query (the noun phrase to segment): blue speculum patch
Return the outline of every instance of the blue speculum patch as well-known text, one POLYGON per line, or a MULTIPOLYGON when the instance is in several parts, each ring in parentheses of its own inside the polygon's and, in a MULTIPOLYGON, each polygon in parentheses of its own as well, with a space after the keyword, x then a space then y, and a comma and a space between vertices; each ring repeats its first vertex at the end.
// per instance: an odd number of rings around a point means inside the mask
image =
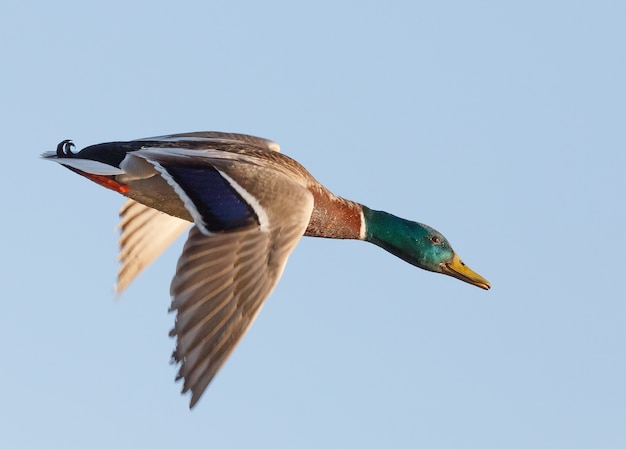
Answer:
POLYGON ((215 232, 232 230, 247 226, 259 224, 258 218, 253 209, 233 188, 220 174, 215 168, 204 166, 200 168, 181 166, 165 166, 166 170, 183 190, 196 207, 209 231, 215 232))

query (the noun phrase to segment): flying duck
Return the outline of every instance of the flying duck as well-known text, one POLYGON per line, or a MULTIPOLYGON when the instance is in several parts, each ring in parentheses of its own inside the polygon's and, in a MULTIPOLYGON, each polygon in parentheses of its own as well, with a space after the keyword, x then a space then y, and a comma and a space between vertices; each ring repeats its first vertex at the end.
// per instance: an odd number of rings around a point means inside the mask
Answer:
POLYGON ((170 288, 172 299, 170 310, 176 312, 175 323, 170 335, 177 338, 172 358, 179 366, 177 379, 183 379, 183 393, 191 391, 190 408, 194 406, 253 321, 280 278, 289 255, 302 236, 365 240, 379 246, 405 261, 422 269, 448 275, 486 290, 490 288, 490 283, 463 263, 444 236, 429 226, 392 215, 337 196, 322 185, 299 163, 280 152, 279 145, 269 140, 242 134, 214 132, 197 132, 91 145, 75 153, 69 140, 62 141, 54 152, 46 152, 42 156, 128 198, 120 211, 120 267, 116 288, 121 293, 129 283, 187 228, 191 227, 170 288))

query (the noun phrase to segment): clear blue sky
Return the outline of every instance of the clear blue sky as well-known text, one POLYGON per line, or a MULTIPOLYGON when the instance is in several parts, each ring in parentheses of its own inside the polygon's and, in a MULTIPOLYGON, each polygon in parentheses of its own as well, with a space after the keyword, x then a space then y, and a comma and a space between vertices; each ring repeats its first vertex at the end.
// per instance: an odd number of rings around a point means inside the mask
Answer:
POLYGON ((0 4, 0 104, 3 147, 2 298, 0 329, 3 351, 0 375, 0 448, 382 448, 625 448, 626 442, 626 297, 624 293, 626 125, 625 5, 620 1, 338 2, 175 1, 41 2, 7 0, 0 4), (181 242, 138 278, 119 300, 114 295, 117 211, 124 199, 53 164, 38 160, 38 155, 70 137, 79 148, 94 143, 198 130, 243 132, 273 139, 334 192, 373 207, 429 224, 444 232, 465 262, 493 283, 488 292, 446 277, 418 270, 370 244, 305 238, 291 256, 283 278, 253 326, 192 413, 168 362, 174 342, 166 336, 175 318, 168 314, 168 290, 181 242))

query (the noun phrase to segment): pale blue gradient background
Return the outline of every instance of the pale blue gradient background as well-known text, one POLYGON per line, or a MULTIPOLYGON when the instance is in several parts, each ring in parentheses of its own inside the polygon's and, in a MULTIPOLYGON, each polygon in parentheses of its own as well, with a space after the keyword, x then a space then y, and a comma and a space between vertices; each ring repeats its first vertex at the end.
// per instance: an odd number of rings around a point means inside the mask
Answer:
POLYGON ((37 2, 6 0, 0 4, 2 161, 2 283, 0 399, 0 447, 7 448, 517 448, 626 448, 625 168, 626 164, 626 6, 619 1, 429 2, 158 2, 37 2), (167 314, 169 285, 182 241, 169 251, 117 300, 112 288, 116 272, 116 223, 121 197, 37 157, 63 139, 73 138, 79 148, 95 143, 198 130, 245 132, 273 139, 337 194, 432 225, 444 233, 465 261, 494 284, 489 293, 450 278, 421 271, 369 244, 305 238, 293 253, 281 282, 247 335, 192 413, 168 362, 174 342, 166 336, 175 318, 167 314))

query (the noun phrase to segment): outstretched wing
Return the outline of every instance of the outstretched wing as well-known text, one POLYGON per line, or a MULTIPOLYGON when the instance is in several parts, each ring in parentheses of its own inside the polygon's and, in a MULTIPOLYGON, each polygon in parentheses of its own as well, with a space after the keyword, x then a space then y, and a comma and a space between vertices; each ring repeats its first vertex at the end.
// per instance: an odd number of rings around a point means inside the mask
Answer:
POLYGON ((184 246, 171 287, 172 302, 171 310, 177 313, 175 325, 170 334, 178 339, 172 360, 180 364, 178 379, 184 379, 183 392, 191 391, 191 408, 195 405, 208 385, 254 320, 262 305, 280 278, 290 253, 306 230, 313 208, 313 195, 301 182, 245 156, 234 154, 227 158, 207 152, 202 156, 190 158, 188 153, 177 148, 140 149, 136 154, 150 162, 179 196, 195 223, 184 246))
POLYGON ((178 263, 176 274, 171 286, 172 302, 171 310, 177 312, 175 326, 170 335, 178 337, 172 360, 180 364, 178 379, 184 379, 183 392, 192 391, 190 407, 194 406, 208 385, 258 314, 263 303, 278 282, 290 253, 304 233, 306 225, 283 227, 274 232, 261 232, 256 229, 249 229, 226 233, 219 236, 204 236, 196 226, 190 232, 189 237, 178 263))

